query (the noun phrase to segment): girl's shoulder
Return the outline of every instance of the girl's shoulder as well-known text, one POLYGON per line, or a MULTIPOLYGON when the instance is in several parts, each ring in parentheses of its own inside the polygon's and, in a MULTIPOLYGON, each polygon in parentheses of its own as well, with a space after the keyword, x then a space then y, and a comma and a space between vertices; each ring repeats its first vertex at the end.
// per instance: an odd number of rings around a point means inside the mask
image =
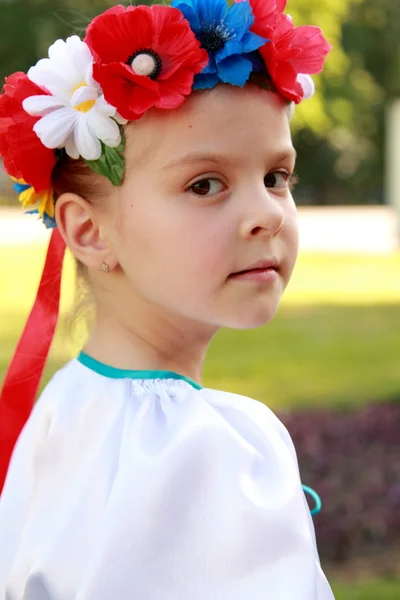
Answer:
POLYGON ((187 378, 173 373, 157 371, 121 371, 109 367, 107 372, 102 373, 86 365, 81 360, 74 358, 54 375, 45 388, 38 402, 37 411, 46 414, 48 420, 52 418, 71 418, 75 410, 82 416, 86 411, 94 410, 98 417, 104 412, 127 410, 130 414, 139 411, 143 413, 151 408, 170 413, 180 413, 187 416, 206 412, 220 422, 236 428, 245 429, 251 425, 265 431, 273 428, 289 445, 291 440, 286 428, 273 411, 265 404, 253 398, 223 390, 199 386, 187 378))
POLYGON ((287 456, 297 472, 297 456, 291 437, 283 423, 265 404, 252 398, 226 391, 199 386, 184 377, 174 374, 150 372, 145 376, 136 376, 142 372, 111 373, 102 374, 86 366, 78 359, 73 359, 54 375, 44 390, 31 416, 31 428, 37 431, 36 439, 40 440, 37 449, 53 440, 57 446, 66 443, 84 443, 86 447, 100 443, 100 439, 119 427, 118 439, 127 429, 146 444, 151 440, 157 440, 157 444, 171 444, 182 435, 195 437, 199 445, 212 443, 213 438, 235 439, 243 442, 250 448, 265 451, 267 445, 287 456))

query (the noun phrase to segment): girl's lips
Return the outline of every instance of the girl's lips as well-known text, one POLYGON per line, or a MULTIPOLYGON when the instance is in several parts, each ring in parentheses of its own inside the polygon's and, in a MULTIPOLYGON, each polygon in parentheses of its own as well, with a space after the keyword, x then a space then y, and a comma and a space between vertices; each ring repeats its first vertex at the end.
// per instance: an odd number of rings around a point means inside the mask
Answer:
POLYGON ((262 259, 251 265, 245 269, 231 274, 228 278, 244 281, 252 281, 264 283, 269 283, 274 281, 278 278, 279 262, 275 257, 267 259, 262 259))
POLYGON ((265 268, 258 268, 240 272, 232 274, 229 278, 240 281, 248 281, 260 283, 271 283, 275 281, 278 277, 278 273, 276 268, 272 267, 265 268))

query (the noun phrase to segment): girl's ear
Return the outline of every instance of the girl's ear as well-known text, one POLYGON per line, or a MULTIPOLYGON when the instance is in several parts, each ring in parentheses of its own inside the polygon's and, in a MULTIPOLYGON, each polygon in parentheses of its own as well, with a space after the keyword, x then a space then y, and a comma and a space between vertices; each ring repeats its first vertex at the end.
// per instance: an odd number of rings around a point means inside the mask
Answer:
POLYGON ((118 263, 118 262, 107 240, 102 234, 101 220, 100 216, 86 200, 77 194, 69 193, 64 193, 57 200, 55 208, 55 217, 60 233, 66 244, 77 259, 88 267, 100 271, 102 263, 106 263, 112 270, 118 263))

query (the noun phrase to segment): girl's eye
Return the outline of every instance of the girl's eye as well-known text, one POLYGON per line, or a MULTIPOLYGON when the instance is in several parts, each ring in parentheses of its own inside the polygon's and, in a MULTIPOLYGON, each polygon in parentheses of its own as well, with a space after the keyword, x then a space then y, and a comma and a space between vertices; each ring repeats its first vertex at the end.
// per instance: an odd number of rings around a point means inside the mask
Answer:
POLYGON ((222 192, 225 186, 219 179, 211 178, 207 178, 194 183, 189 189, 195 194, 201 196, 207 196, 216 194, 222 192))
POLYGON ((294 174, 292 175, 286 171, 275 171, 267 174, 264 178, 264 185, 268 188, 292 188, 296 181, 295 180, 296 178, 294 174))

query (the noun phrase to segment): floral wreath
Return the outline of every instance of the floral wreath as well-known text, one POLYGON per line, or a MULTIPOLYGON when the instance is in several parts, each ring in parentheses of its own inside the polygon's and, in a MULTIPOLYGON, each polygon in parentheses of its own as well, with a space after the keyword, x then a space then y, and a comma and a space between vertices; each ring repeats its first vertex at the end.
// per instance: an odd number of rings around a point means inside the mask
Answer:
POLYGON ((115 185, 122 184, 124 173, 124 134, 122 125, 129 121, 139 119, 151 108, 176 109, 193 90, 212 88, 220 82, 242 87, 253 73, 258 73, 284 97, 296 104, 313 95, 314 85, 310 75, 321 71, 330 47, 319 28, 310 26, 294 27, 290 16, 283 14, 287 0, 252 0, 238 1, 229 6, 226 0, 173 0, 172 6, 115 6, 94 19, 88 26, 83 42, 76 34, 65 41, 57 40, 49 49, 48 55, 25 73, 17 72, 7 78, 0 100, 0 155, 3 159, 5 169, 13 178, 23 207, 39 214, 48 228, 56 227, 51 175, 56 162, 65 154, 74 159, 83 158, 93 170, 107 177, 115 185))
POLYGON ((74 35, 65 41, 57 40, 49 49, 48 55, 25 73, 17 72, 7 78, 0 100, 0 152, 6 172, 13 178, 23 207, 39 214, 47 228, 53 229, 37 296, 5 378, 0 396, 0 493, 15 443, 32 410, 58 318, 61 276, 65 244, 55 223, 55 201, 52 188, 52 171, 62 156, 84 160, 94 171, 105 176, 115 185, 121 185, 124 177, 124 123, 139 119, 151 108, 176 109, 193 90, 210 89, 220 82, 243 87, 253 73, 257 73, 262 85, 278 92, 290 102, 298 103, 314 94, 314 85, 310 75, 321 71, 330 47, 319 28, 310 26, 295 27, 288 15, 283 14, 287 0, 244 0, 228 5, 227 0, 173 0, 172 6, 115 6, 94 19, 87 28, 84 40, 74 35))

